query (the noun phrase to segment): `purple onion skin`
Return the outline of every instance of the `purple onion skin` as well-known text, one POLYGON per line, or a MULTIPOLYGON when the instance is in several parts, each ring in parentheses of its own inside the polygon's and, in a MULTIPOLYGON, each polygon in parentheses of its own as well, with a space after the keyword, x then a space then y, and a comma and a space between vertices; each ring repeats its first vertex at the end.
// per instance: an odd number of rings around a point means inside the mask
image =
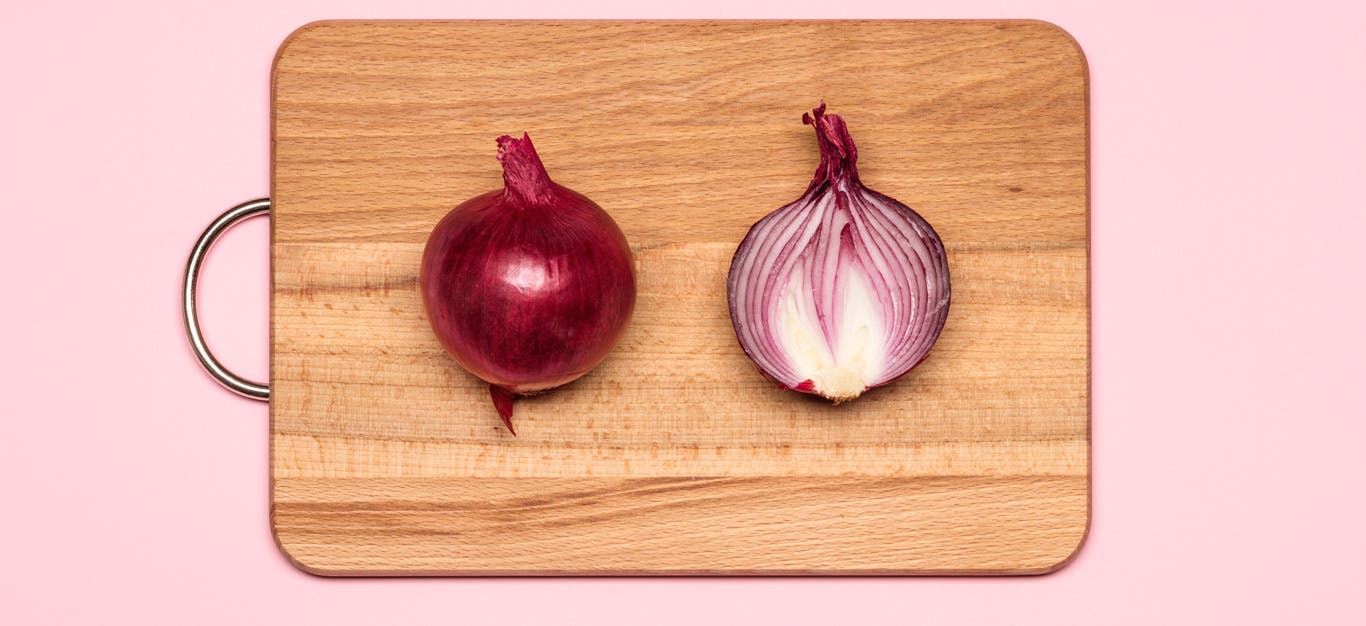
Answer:
POLYGON ((621 337, 633 312, 636 292, 630 247, 622 231, 606 212, 585 196, 551 181, 526 134, 519 140, 506 136, 499 138, 499 158, 504 168, 505 189, 479 195, 456 206, 434 228, 425 247, 420 272, 421 291, 430 324, 443 347, 463 368, 488 383, 493 403, 510 432, 513 398, 561 386, 581 377, 601 362, 621 337))
POLYGON ((816 130, 821 162, 802 197, 754 223, 734 255, 728 277, 728 303, 738 342, 762 374, 785 389, 826 397, 838 403, 904 376, 926 358, 945 326, 951 300, 950 278, 946 251, 938 234, 923 217, 897 200, 863 186, 857 171, 857 150, 844 121, 837 115, 826 115, 824 102, 803 117, 803 122, 816 130), (800 374, 796 358, 786 351, 779 320, 788 295, 795 293, 810 300, 823 341, 834 352, 839 340, 841 301, 838 295, 851 272, 868 278, 879 298, 886 353, 882 370, 862 380, 861 388, 843 388, 836 394, 821 389, 815 380, 800 374), (806 266, 810 271, 804 274, 812 284, 831 288, 791 291, 783 282, 806 266))

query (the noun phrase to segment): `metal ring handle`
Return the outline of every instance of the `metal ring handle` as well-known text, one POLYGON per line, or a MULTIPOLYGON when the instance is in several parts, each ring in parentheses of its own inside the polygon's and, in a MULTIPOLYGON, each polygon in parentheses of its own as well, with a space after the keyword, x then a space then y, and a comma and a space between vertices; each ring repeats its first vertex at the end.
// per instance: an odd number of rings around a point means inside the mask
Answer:
POLYGON ((251 381, 232 373, 217 360, 208 347, 203 337, 197 315, 196 296, 200 267, 205 256, 218 237, 229 228, 246 219, 268 213, 272 204, 269 198, 262 198, 238 205, 222 214, 210 224, 199 238, 191 252, 186 266, 183 295, 184 318, 187 335, 193 351, 201 364, 209 374, 224 386, 234 392, 247 397, 264 401, 269 400, 270 392, 268 385, 251 381))

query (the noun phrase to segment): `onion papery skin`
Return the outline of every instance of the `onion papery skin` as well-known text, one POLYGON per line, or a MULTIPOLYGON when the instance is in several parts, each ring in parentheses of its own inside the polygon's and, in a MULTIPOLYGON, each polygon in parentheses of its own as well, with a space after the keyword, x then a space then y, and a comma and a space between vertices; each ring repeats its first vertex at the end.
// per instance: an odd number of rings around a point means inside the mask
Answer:
POLYGON ((754 223, 735 253, 728 276, 729 310, 739 344, 761 373, 786 389, 822 396, 840 403, 903 376, 926 358, 946 324, 951 298, 950 276, 946 252, 939 235, 923 217, 897 200, 863 186, 856 171, 857 150, 844 121, 837 115, 826 115, 824 102, 802 120, 815 128, 822 161, 803 196, 754 223))
POLYGON ((515 434, 511 419, 514 398, 558 387, 579 378, 600 363, 622 336, 633 312, 636 290, 630 247, 621 229, 602 208, 585 196, 551 181, 526 134, 520 140, 505 136, 498 139, 498 155, 504 169, 504 189, 479 195, 456 206, 434 227, 423 252, 419 281, 428 320, 441 344, 460 366, 489 384, 491 398, 507 429, 515 434))

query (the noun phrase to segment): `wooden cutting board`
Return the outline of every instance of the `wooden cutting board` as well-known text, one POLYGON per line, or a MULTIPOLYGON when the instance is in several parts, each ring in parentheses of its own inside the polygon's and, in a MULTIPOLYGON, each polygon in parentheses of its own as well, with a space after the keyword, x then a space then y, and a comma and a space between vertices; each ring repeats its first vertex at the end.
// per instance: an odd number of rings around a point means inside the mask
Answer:
POLYGON ((1086 63, 1074 40, 1055 26, 1035 21, 689 22, 322 22, 302 27, 281 46, 273 74, 272 525, 281 549, 303 570, 326 575, 573 574, 1043 573, 1063 566, 1085 538, 1089 513, 1088 107, 1086 63), (819 159, 813 133, 799 118, 821 99, 846 119, 858 144, 863 181, 915 208, 934 225, 947 245, 955 292, 947 327, 929 359, 906 378, 840 407, 778 389, 760 377, 736 344, 727 312, 724 280, 732 253, 752 222, 802 194, 819 159), (633 244, 640 288, 630 331, 607 360, 579 382, 517 405, 518 438, 502 429, 481 383, 443 354, 425 319, 415 279, 424 242, 435 222, 461 200, 502 186, 494 138, 529 130, 554 180, 592 197, 618 221, 633 244))

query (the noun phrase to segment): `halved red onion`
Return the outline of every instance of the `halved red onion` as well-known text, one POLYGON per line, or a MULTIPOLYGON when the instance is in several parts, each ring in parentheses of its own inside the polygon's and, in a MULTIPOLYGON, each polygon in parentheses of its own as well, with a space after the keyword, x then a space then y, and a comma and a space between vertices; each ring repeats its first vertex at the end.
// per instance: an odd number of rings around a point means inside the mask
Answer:
POLYGON ((899 378, 924 360, 941 333, 950 305, 950 275, 944 246, 934 229, 919 214, 894 199, 862 186, 856 170, 856 148, 841 117, 825 114, 824 102, 802 120, 815 128, 822 160, 810 185, 801 198, 764 217, 752 227, 733 257, 728 280, 729 311, 741 347, 762 373, 781 386, 841 402, 899 378))

